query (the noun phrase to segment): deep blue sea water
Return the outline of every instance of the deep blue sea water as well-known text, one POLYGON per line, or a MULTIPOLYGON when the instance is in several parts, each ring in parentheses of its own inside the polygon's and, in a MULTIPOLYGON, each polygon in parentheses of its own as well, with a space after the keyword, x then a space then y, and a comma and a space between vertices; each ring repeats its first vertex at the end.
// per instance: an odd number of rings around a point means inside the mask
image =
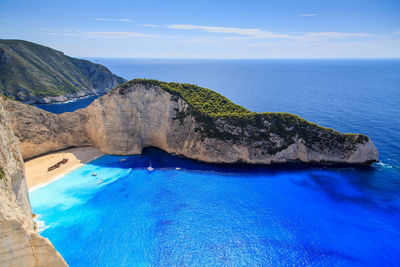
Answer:
MULTIPOLYGON (((252 166, 219 166, 204 164, 168 155, 156 149, 146 150, 143 156, 130 156, 123 162, 118 161, 120 157, 105 156, 30 194, 34 212, 39 214, 46 227, 42 234, 50 239, 71 266, 174 266, 178 265, 211 266, 288 266, 309 265, 318 266, 400 266, 400 60, 150 60, 128 59, 94 59, 125 79, 144 78, 193 83, 212 89, 253 111, 283 111, 297 114, 311 121, 345 132, 359 132, 369 135, 378 147, 381 163, 369 168, 333 168, 286 166, 264 168, 252 166), (155 170, 151 173, 145 169, 151 163, 155 170), (100 178, 91 176, 92 171, 98 173, 100 178), (104 183, 96 184, 103 177, 104 183)), ((81 106, 77 100, 69 111, 81 106)))
POLYGON ((69 101, 65 103, 61 102, 62 103, 50 104, 39 104, 35 105, 35 106, 51 112, 53 113, 57 113, 57 114, 65 112, 72 112, 78 109, 84 108, 91 104, 94 100, 101 96, 99 95, 93 95, 95 96, 90 96, 73 101, 69 101))

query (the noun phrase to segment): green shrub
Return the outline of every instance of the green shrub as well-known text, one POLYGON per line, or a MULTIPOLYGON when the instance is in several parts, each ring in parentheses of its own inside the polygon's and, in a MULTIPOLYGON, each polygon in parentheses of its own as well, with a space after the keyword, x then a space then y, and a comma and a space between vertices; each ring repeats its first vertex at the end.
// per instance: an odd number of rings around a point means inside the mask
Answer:
POLYGON ((6 180, 5 174, 4 170, 0 167, 0 180, 6 180))

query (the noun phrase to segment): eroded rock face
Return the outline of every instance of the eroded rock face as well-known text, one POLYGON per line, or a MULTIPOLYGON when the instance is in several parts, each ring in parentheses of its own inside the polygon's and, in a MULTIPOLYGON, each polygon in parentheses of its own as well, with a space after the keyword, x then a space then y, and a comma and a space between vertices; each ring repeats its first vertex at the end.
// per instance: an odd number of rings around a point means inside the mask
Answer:
POLYGON ((87 108, 70 113, 65 113, 58 115, 16 102, 7 101, 7 109, 11 118, 15 132, 21 142, 20 146, 23 157, 27 158, 72 146, 81 146, 94 145, 105 153, 123 155, 140 154, 144 147, 155 146, 168 152, 207 162, 222 163, 234 163, 239 162, 265 164, 295 161, 326 163, 359 164, 370 163, 378 159, 377 149, 368 137, 359 135, 346 135, 308 123, 286 124, 273 116, 258 115, 257 122, 244 124, 227 117, 207 118, 197 114, 185 100, 164 90, 158 86, 144 83, 134 83, 118 88, 96 100, 87 108))
POLYGON ((79 110, 73 113, 65 113, 58 115, 15 101, 6 100, 6 108, 13 125, 14 131, 20 142, 19 147, 23 158, 26 159, 49 152, 76 146, 84 146, 91 145, 91 141, 88 137, 85 130, 85 126, 88 120, 87 113, 82 114, 79 110))
POLYGON ((22 158, 18 148, 18 142, 14 135, 11 123, 7 117, 3 107, 4 105, 3 101, 0 96, 0 266, 67 266, 60 254, 56 251, 48 239, 41 237, 34 229, 34 223, 32 219, 32 212, 28 197, 28 192, 24 175, 24 167, 22 158))

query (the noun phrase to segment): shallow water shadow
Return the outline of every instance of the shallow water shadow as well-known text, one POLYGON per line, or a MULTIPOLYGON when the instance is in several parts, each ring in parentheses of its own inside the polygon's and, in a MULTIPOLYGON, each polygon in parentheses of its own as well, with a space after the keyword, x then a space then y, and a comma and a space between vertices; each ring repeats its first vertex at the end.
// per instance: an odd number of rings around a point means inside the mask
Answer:
POLYGON ((334 165, 309 164, 296 162, 288 163, 265 165, 247 164, 243 163, 227 164, 206 163, 180 156, 169 154, 162 150, 154 147, 150 147, 148 148, 144 148, 141 155, 129 156, 121 156, 119 157, 125 161, 118 161, 117 166, 115 161, 94 161, 90 164, 106 167, 109 167, 144 168, 151 166, 155 169, 172 169, 179 168, 198 171, 210 171, 228 173, 246 173, 250 174, 259 173, 276 174, 282 172, 294 172, 302 170, 319 169, 335 169, 340 168, 344 169, 355 168, 368 172, 373 171, 373 168, 369 166, 356 166, 334 165))
POLYGON ((354 176, 348 177, 345 175, 337 177, 319 172, 315 173, 310 172, 309 175, 309 180, 305 179, 299 180, 291 179, 291 182, 299 186, 323 193, 335 202, 344 202, 353 203, 369 209, 378 209, 386 213, 396 213, 400 212, 400 209, 394 205, 390 205, 393 199, 389 191, 369 185, 372 181, 366 177, 362 176, 358 174, 355 180, 354 176))

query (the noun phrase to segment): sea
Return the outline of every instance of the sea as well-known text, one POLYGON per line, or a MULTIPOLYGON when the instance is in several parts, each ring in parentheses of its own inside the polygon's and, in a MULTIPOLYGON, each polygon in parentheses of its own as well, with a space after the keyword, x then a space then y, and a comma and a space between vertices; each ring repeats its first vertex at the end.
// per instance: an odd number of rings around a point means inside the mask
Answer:
MULTIPOLYGON (((101 157, 46 186, 29 193, 33 210, 38 216, 41 234, 50 240, 70 266, 400 266, 400 59, 237 60, 145 59, 90 58, 94 62, 104 65, 116 74, 127 79, 146 78, 170 82, 191 83, 214 90, 252 111, 289 112, 321 125, 345 132, 367 134, 379 149, 379 162, 369 167, 350 167, 283 165, 265 167, 245 165, 234 166, 206 164, 168 154, 156 148, 145 149, 142 155, 121 157, 108 155, 101 157)), ((75 110, 89 105, 96 96, 65 104, 39 105, 43 109, 56 113, 75 110)))

